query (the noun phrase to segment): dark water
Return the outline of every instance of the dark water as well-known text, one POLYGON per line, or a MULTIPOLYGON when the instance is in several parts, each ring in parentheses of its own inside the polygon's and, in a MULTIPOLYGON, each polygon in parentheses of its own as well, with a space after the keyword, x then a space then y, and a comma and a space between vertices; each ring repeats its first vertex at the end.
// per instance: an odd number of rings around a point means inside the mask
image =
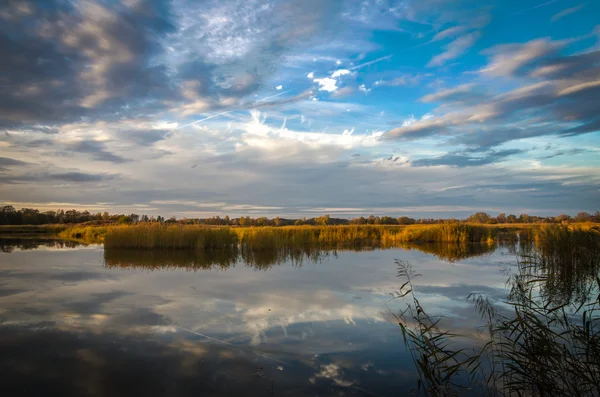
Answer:
POLYGON ((507 294, 507 267, 517 261, 507 250, 477 247, 458 255, 448 254, 448 249, 436 248, 443 259, 434 255, 435 247, 382 250, 322 252, 303 254, 236 258, 179 253, 116 251, 104 253, 102 246, 79 246, 57 242, 15 241, 2 240, 0 258, 0 395, 52 395, 129 396, 133 395, 204 396, 218 395, 283 396, 367 395, 386 396, 408 395, 416 386, 417 375, 402 341, 402 334, 390 311, 397 312, 404 304, 390 298, 401 285, 394 259, 408 260, 421 275, 415 282, 420 301, 433 314, 446 316, 443 325, 472 336, 472 342, 478 344, 476 326, 482 324, 471 303, 464 301, 469 292, 477 291, 502 300, 507 294))

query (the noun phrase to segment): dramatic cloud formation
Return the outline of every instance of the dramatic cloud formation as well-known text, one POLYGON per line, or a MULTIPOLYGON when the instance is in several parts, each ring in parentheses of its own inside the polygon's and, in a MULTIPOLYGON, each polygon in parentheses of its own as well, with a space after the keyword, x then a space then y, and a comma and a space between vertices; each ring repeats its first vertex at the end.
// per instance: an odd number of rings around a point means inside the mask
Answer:
POLYGON ((7 1, 0 6, 0 203, 54 209, 62 202, 76 208, 107 210, 127 208, 140 213, 186 216, 265 214, 299 216, 327 211, 343 217, 374 213, 457 216, 478 210, 543 213, 595 211, 599 197, 600 57, 596 4, 527 4, 516 10, 498 1, 382 0, 328 2, 316 1, 198 1, 176 0, 128 1, 115 4, 102 0, 7 1))

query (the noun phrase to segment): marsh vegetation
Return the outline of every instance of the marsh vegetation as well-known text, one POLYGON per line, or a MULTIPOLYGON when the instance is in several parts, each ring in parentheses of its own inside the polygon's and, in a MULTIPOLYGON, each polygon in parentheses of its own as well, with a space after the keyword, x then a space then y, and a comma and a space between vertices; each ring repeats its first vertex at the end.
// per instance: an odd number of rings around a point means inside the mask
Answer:
POLYGON ((593 228, 586 230, 557 226, 553 226, 537 231, 533 242, 514 245, 518 260, 515 271, 508 280, 510 292, 506 300, 496 301, 483 294, 474 293, 464 298, 480 312, 483 323, 479 348, 460 347, 464 336, 443 327, 443 317, 429 316, 428 308, 421 305, 413 279, 419 276, 408 262, 398 261, 398 276, 404 280, 395 298, 406 299, 405 308, 395 315, 404 337, 404 342, 419 373, 418 393, 430 396, 450 396, 468 394, 498 396, 598 396, 600 392, 600 280, 599 276, 600 250, 600 230, 593 228))
MULTIPOLYGON (((340 248, 357 246, 392 247, 406 243, 494 243, 501 232, 509 234, 509 229, 482 225, 455 224, 396 226, 370 225, 352 226, 297 226, 275 227, 208 227, 149 224, 142 224, 133 226, 120 226, 107 228, 104 235, 105 248, 138 248, 191 249, 220 249, 239 244, 254 250, 262 249, 267 250, 283 246, 300 247, 340 248)), ((78 235, 91 234, 84 229, 78 235)))

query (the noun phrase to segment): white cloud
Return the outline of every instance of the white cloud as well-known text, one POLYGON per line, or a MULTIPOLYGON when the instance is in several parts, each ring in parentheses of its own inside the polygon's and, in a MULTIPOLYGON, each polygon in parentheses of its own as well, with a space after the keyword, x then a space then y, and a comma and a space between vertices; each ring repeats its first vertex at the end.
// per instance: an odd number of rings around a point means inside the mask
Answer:
POLYGON ((334 71, 331 76, 333 78, 335 78, 346 75, 353 73, 350 70, 346 69, 339 69, 335 71, 334 71))
POLYGON ((279 85, 275 87, 277 91, 278 90, 280 90, 284 87, 281 85, 279 85))
MULTIPOLYGON (((338 69, 332 73, 330 77, 318 78, 313 78, 313 82, 319 84, 319 91, 335 92, 339 88, 337 84, 340 77, 354 74, 350 70, 346 69, 338 69)), ((315 76, 312 72, 308 74, 313 76, 311 77, 315 76)))
POLYGON ((370 134, 354 135, 354 128, 350 130, 345 130, 341 133, 329 133, 319 132, 297 131, 290 130, 286 128, 279 128, 271 127, 266 124, 266 119, 258 112, 254 112, 251 122, 239 126, 246 131, 242 137, 242 141, 239 147, 241 149, 248 147, 257 147, 271 151, 277 151, 284 147, 290 148, 290 145, 299 143, 303 145, 307 148, 318 149, 325 147, 336 147, 342 149, 348 150, 360 147, 373 147, 380 144, 380 138, 384 132, 374 132, 370 134))
POLYGON ((323 91, 332 92, 336 91, 338 88, 337 84, 337 80, 333 78, 329 78, 325 77, 326 78, 319 78, 312 80, 315 82, 320 85, 319 86, 319 91, 323 91))
POLYGON ((314 79, 314 72, 310 72, 305 76, 310 79, 314 79))
POLYGON ((365 93, 367 93, 371 91, 371 89, 366 87, 366 85, 365 84, 361 84, 359 87, 359 90, 365 93))
POLYGON ((390 80, 379 80, 375 82, 375 86, 405 86, 403 85, 411 86, 415 85, 421 82, 424 78, 432 76, 429 74, 417 74, 415 75, 404 75, 394 78, 390 80))

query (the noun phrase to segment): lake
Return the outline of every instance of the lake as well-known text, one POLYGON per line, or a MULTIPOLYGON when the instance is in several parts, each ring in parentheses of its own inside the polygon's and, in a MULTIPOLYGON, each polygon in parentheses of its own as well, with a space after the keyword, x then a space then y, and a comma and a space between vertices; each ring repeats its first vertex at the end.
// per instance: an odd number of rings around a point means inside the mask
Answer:
MULTIPOLYGON (((180 252, 104 251, 103 246, 29 240, 2 240, 0 258, 0 370, 4 377, 0 390, 12 392, 4 395, 233 395, 270 396, 313 395, 388 396, 405 395, 416 388, 417 375, 393 314, 406 306, 401 300, 391 298, 404 282, 397 277, 396 259, 410 262, 420 276, 413 281, 421 304, 433 315, 444 315, 443 326, 472 336, 472 343, 480 343, 476 326, 483 324, 472 304, 464 299, 472 292, 483 292, 493 299, 504 299, 508 293, 507 279, 516 258, 507 247, 493 249, 476 246, 453 262, 411 247, 404 249, 312 252, 308 255, 268 255, 264 258, 205 258, 180 252)), ((424 249, 448 257, 440 246, 424 249)))

